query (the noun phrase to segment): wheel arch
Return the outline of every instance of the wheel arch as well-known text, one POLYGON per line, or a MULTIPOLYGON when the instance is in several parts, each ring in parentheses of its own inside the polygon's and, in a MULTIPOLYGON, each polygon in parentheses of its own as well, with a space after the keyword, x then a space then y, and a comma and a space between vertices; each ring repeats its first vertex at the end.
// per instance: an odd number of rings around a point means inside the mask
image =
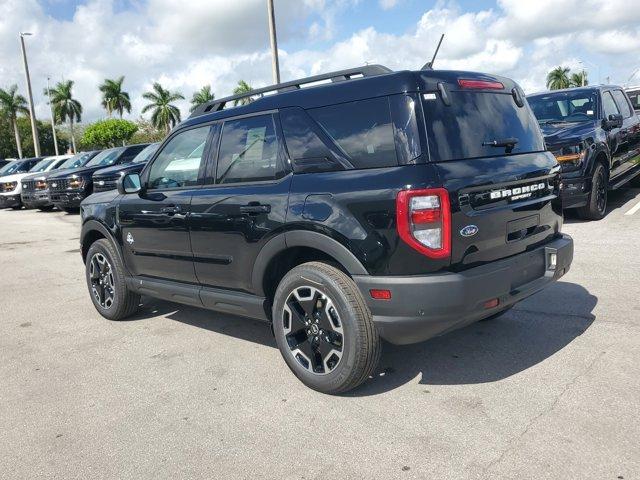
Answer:
POLYGON ((96 241, 102 238, 105 238, 112 242, 122 261, 122 254, 118 244, 113 235, 105 225, 96 220, 88 220, 82 227, 80 243, 81 243, 81 253, 83 261, 86 261, 86 256, 92 244, 96 241))
POLYGON ((283 233, 273 238, 263 247, 255 261, 252 273, 252 286, 256 294, 267 297, 270 301, 280 279, 292 268, 308 261, 322 261, 333 264, 349 275, 368 275, 367 270, 352 252, 336 240, 326 235, 317 232, 307 231, 293 231, 283 233))

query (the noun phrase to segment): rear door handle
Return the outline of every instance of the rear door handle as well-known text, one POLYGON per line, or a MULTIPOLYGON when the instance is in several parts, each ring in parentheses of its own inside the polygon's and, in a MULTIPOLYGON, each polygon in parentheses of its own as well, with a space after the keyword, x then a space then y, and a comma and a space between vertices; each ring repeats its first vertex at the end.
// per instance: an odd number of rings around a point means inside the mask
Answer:
POLYGON ((170 215, 178 214, 182 211, 181 210, 180 206, 172 205, 171 206, 167 206, 160 209, 161 213, 169 214, 170 215))
POLYGON ((272 210, 270 205, 263 205, 259 204, 255 205, 249 204, 250 205, 240 206, 240 213, 245 214, 251 214, 268 213, 272 210))

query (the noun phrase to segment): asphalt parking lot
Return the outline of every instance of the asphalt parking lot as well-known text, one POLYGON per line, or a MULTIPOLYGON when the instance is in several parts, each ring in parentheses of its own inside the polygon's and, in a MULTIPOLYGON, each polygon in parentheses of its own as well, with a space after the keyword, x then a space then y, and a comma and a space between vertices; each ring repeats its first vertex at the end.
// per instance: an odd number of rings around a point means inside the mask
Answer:
POLYGON ((311 479, 315 478, 526 479, 640 479, 640 254, 640 211, 626 215, 640 200, 640 189, 625 189, 613 194, 606 219, 589 223, 568 217, 564 230, 576 239, 573 269, 559 283, 524 302, 499 320, 481 323, 425 343, 403 347, 386 345, 377 375, 350 395, 333 397, 315 393, 304 386, 286 369, 268 327, 261 323, 146 298, 140 313, 132 320, 111 323, 98 315, 89 298, 78 248, 79 216, 58 212, 0 210, 0 478, 94 478, 236 478, 311 479))

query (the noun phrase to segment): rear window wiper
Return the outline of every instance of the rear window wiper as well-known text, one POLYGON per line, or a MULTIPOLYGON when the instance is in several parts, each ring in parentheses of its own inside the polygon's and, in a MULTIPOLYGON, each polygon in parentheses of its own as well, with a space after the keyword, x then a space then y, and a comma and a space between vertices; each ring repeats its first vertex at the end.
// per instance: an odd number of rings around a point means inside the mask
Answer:
POLYGON ((511 138, 498 139, 490 141, 486 141, 482 143, 482 146, 501 147, 512 147, 516 145, 519 141, 519 139, 514 137, 509 137, 511 138))

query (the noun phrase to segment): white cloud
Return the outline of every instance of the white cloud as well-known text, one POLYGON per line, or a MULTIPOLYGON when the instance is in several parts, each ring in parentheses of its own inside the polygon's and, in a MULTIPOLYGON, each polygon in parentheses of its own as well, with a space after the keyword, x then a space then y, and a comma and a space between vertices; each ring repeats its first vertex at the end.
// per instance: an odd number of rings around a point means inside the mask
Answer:
POLYGON ((399 2, 399 0, 379 0, 379 4, 381 9, 385 10, 389 10, 395 7, 399 2))

